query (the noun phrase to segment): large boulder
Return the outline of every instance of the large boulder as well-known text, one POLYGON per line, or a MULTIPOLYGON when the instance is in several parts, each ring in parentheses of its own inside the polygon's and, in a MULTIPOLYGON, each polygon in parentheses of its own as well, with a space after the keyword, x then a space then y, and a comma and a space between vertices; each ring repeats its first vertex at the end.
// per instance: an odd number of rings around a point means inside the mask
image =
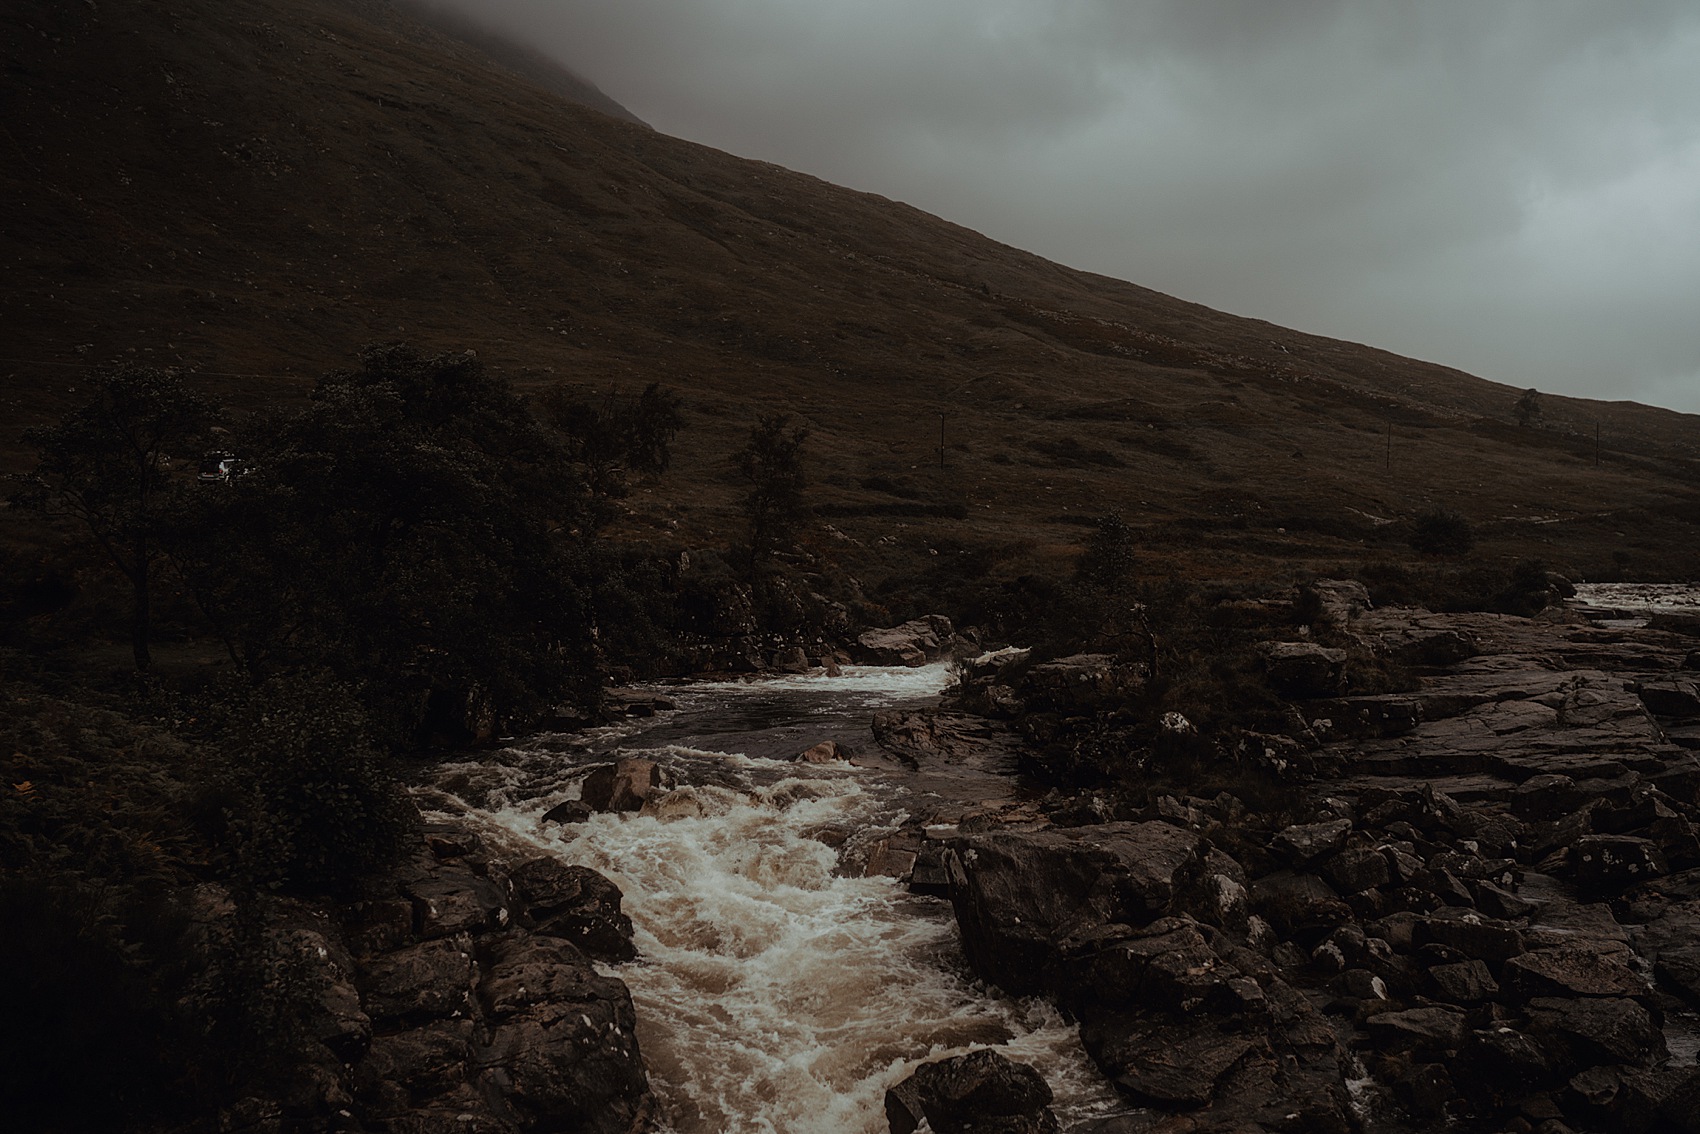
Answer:
POLYGON ((984 1049, 924 1064, 886 1093, 885 1107, 891 1134, 912 1134, 924 1119, 937 1134, 1056 1134, 1060 1127, 1049 1107, 1054 1094, 1037 1070, 988 1049, 984 1049))
POLYGON ((1301 618, 1311 624, 1341 631, 1345 631, 1351 622, 1373 606, 1366 587, 1356 580, 1320 579, 1299 586, 1297 606, 1301 618))
POLYGON ((854 659, 859 664, 918 667, 936 659, 944 652, 954 633, 948 617, 934 614, 910 621, 895 627, 868 630, 859 635, 851 651, 854 659))
POLYGON ((512 871, 510 877, 523 923, 544 935, 565 939, 589 955, 605 961, 622 962, 636 958, 631 919, 621 912, 623 895, 617 886, 595 870, 579 865, 569 865, 549 856, 525 862, 512 871))
POLYGON ((1161 821, 1103 824, 1082 828, 961 837, 952 841, 944 856, 951 896, 968 961, 980 975, 1015 994, 1030 994, 1044 990, 1064 938, 1105 925, 1143 926, 1166 913, 1184 886, 1201 871, 1205 852, 1199 835, 1161 821))
POLYGON ((612 764, 597 767, 586 776, 581 789, 581 801, 594 810, 604 812, 627 812, 640 810, 645 802, 663 787, 661 767, 654 761, 636 757, 622 757, 612 764))
POLYGON ((583 955, 567 943, 529 936, 502 941, 493 952, 483 998, 493 1023, 487 1048, 480 1053, 486 1083, 500 1091, 528 1129, 581 1131, 585 1134, 625 1134, 643 1127, 652 1104, 635 1029, 635 1013, 627 988, 618 980, 598 974, 583 955))
POLYGON ((1167 1109, 1191 1109, 1210 1103, 1220 1081, 1232 1068, 1265 1045, 1261 1037, 1249 1033, 1225 1031, 1208 1019, 1175 1020, 1156 1014, 1129 1014, 1103 1017, 1082 1023, 1081 1042, 1095 1062, 1121 1091, 1142 1104, 1167 1109))

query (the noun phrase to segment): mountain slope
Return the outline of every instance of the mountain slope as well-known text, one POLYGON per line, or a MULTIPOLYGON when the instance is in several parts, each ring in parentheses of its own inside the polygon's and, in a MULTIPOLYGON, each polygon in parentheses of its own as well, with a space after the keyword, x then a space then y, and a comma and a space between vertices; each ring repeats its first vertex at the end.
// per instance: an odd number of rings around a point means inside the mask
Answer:
MULTIPOLYGON (((316 375, 373 341, 404 337, 435 348, 467 348, 524 387, 565 380, 600 389, 662 381, 684 392, 690 417, 674 477, 637 508, 690 540, 724 539, 738 518, 726 459, 759 411, 786 410, 808 424, 816 502, 851 541, 917 551, 1005 544, 1036 558, 1069 554, 1080 517, 1119 508, 1164 555, 1195 555, 1216 571, 1277 558, 1351 558, 1388 545, 1389 521, 1436 505, 1461 510, 1482 526, 1491 554, 1535 554, 1596 574, 1613 560, 1650 564, 1693 542, 1700 519, 1700 419, 1645 407, 1546 396, 1540 429, 1510 424, 1518 392, 1448 369, 1219 312, 1023 253, 904 205, 677 140, 575 103, 379 1, 21 1, 0 12, 6 71, 0 180, 9 218, 0 242, 9 277, 0 299, 5 412, 19 426, 55 416, 87 364, 119 357, 197 366, 219 397, 244 408, 300 396, 316 375)), ((8 468, 28 460, 13 432, 0 439, 8 468)))

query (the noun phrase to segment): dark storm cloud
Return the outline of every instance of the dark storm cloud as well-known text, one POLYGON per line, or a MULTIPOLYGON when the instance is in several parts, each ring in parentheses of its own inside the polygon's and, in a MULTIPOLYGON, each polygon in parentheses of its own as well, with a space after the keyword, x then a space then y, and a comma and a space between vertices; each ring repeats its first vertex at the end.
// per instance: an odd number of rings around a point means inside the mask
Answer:
POLYGON ((905 200, 1016 246, 1214 306, 1462 367, 1498 381, 1590 396, 1636 398, 1700 413, 1700 336, 1692 330, 1700 288, 1700 8, 1685 0, 1600 3, 1595 0, 899 0, 454 0, 457 7, 558 57, 663 131, 905 200))

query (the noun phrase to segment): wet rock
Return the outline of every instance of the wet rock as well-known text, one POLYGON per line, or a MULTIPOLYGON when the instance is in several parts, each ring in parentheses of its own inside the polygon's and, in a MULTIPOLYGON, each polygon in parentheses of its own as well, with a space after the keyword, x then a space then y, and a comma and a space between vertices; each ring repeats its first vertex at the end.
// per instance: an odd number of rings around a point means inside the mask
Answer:
POLYGON ((1068 961, 1058 979, 1066 1004, 1079 1015, 1138 1006, 1164 1009, 1179 1014, 1199 1009, 1229 978, 1239 975, 1232 966, 1224 964, 1207 943, 1198 926, 1187 918, 1171 917, 1154 922, 1140 934, 1116 938, 1068 961))
POLYGON ((1531 1031, 1538 1037, 1544 1036, 1554 1040, 1574 1068, 1604 1062, 1631 1065, 1643 1065, 1666 1054, 1663 1035, 1648 1010, 1634 1000, 1599 998, 1566 999, 1556 998, 1537 998, 1528 1004, 1531 1031))
POLYGON ((630 812, 640 810, 645 802, 662 787, 661 768, 655 761, 635 757, 622 757, 613 764, 596 767, 586 777, 581 788, 581 800, 595 812, 630 812))
POLYGON ((1668 863, 1659 847, 1651 840, 1635 836, 1590 834, 1577 838, 1570 848, 1570 859, 1578 887, 1595 894, 1618 894, 1632 886, 1669 873, 1668 863))
POLYGON ((1461 1082, 1471 1094, 1497 1105, 1507 1099, 1516 1099, 1550 1086, 1555 1080, 1552 1061, 1544 1045, 1524 1032, 1503 1024, 1473 1032, 1460 1047, 1455 1065, 1459 1070, 1461 1082))
POLYGON ((1352 829, 1352 821, 1344 818, 1316 823, 1290 826, 1277 833, 1271 841, 1271 849, 1294 865, 1303 866, 1318 858, 1332 854, 1341 849, 1352 829))
POLYGON ((848 759, 848 753, 835 740, 825 740, 803 750, 794 757, 794 761, 806 763, 829 763, 848 759))
POLYGON ((1476 908, 1489 916, 1504 920, 1514 920, 1528 917, 1538 909, 1538 905, 1486 879, 1479 879, 1469 882, 1470 890, 1475 899, 1476 908))
POLYGON ((1632 683, 1629 688, 1655 716, 1677 717, 1700 716, 1700 682, 1684 677, 1669 677, 1632 683))
POLYGON ((1119 1089, 1141 1103, 1164 1108, 1195 1108, 1211 1101, 1221 1077, 1262 1045, 1258 1039, 1247 1034, 1226 1032, 1209 1020, 1173 1021, 1150 1015, 1118 1015, 1085 1022, 1081 1028, 1081 1041, 1094 1061, 1119 1089))
POLYGON ((1463 1041, 1466 1033, 1464 1013, 1456 1008, 1436 1006, 1379 1013, 1369 1018, 1364 1026, 1371 1043, 1388 1051, 1415 1051, 1433 1054, 1457 1049, 1463 1041))
POLYGON ((587 820, 595 813, 591 807, 580 799, 565 801, 546 811, 541 818, 545 822, 553 822, 563 824, 581 823, 587 820))
POLYGON ((1516 786, 1516 791, 1511 792, 1511 812, 1522 819, 1554 819, 1573 812, 1589 795, 1576 787, 1576 779, 1550 771, 1549 774, 1533 775, 1516 786))
POLYGON ((1499 986, 1485 963, 1475 958, 1458 962, 1433 966, 1427 972, 1430 991, 1435 998, 1452 1004, 1471 1005, 1493 999, 1499 992, 1499 986))
POLYGON ((989 1048, 920 1065, 910 1076, 887 1091, 884 1103, 891 1134, 912 1134, 924 1119, 937 1134, 1055 1134, 1061 1128, 1049 1108, 1053 1095, 1050 1087, 1033 1067, 1013 1061, 989 1048))
POLYGON ((601 874, 587 867, 566 864, 550 856, 525 861, 509 873, 523 922, 543 935, 561 938, 594 957, 615 963, 635 959, 632 922, 621 910, 623 896, 618 887, 601 874))
POLYGON ((1416 920, 1412 926, 1413 945, 1441 944, 1455 950, 1463 956, 1496 964, 1506 961, 1524 951, 1523 937, 1516 927, 1470 910, 1448 907, 1416 920))
POLYGON ((478 1053, 482 1081, 501 1093, 519 1116, 523 1127, 541 1130, 571 1130, 588 1134, 628 1134, 644 1124, 652 1106, 635 1032, 635 1016, 624 984, 592 973, 583 981, 584 995, 578 999, 535 1004, 493 1027, 488 1045, 478 1053))
POLYGON ((469 933, 474 934, 503 927, 509 919, 506 899, 500 887, 489 879, 463 869, 450 868, 404 882, 403 891, 413 905, 415 934, 426 939, 469 933))
POLYGON ((859 635, 852 650, 853 657, 858 663, 872 665, 920 667, 939 656, 954 633, 949 619, 941 615, 930 615, 895 627, 869 630, 859 635))
POLYGON ((467 936, 425 942, 384 955, 365 964, 359 975, 363 1007, 374 1021, 399 1021, 422 1023, 430 1019, 464 1014, 469 1008, 476 968, 467 936))
POLYGON ((1084 828, 958 837, 944 853, 951 897, 967 958, 977 973, 1015 994, 1040 992, 1060 939, 1070 933, 1103 924, 1146 925, 1165 913, 1189 875, 1195 875, 1203 857, 1199 835, 1160 821, 1113 823, 1084 828))
POLYGON ((1251 888, 1252 905, 1257 914, 1267 920, 1284 939, 1303 932, 1329 929, 1351 918, 1351 910, 1325 881, 1316 875, 1279 871, 1256 880, 1251 888))
POLYGON ((1374 848, 1358 847, 1344 849, 1321 863, 1318 868, 1325 879, 1341 894, 1348 895, 1387 885, 1392 879, 1392 870, 1386 855, 1374 848))
POLYGON ((449 1092, 466 1082, 475 1026, 470 1019, 436 1021, 421 1027, 377 1037, 355 1070, 354 1083, 358 1097, 380 1113, 403 1111, 415 1101, 427 1099, 449 1092))
POLYGON ((1700 945, 1688 945, 1665 949, 1659 952, 1654 968, 1655 977, 1663 984, 1692 1005, 1700 1007, 1700 945))
POLYGON ((1377 650, 1386 658, 1398 665, 1418 667, 1435 667, 1448 666, 1476 656, 1480 652, 1478 643, 1472 635, 1452 627, 1411 625, 1391 630, 1383 630, 1376 637, 1377 650))
POLYGON ((1285 696, 1299 698, 1317 698, 1338 694, 1347 654, 1344 650, 1325 647, 1311 642, 1265 642, 1258 646, 1266 677, 1271 687, 1285 696))
POLYGON ((805 674, 812 670, 810 660, 805 650, 800 646, 792 646, 776 651, 772 659, 772 668, 780 673, 805 674))
POLYGON ((1589 941, 1565 946, 1532 950, 1505 961, 1503 980, 1508 989, 1522 999, 1546 996, 1589 997, 1645 997, 1652 991, 1633 967, 1633 952, 1626 945, 1610 941, 1589 941))
POLYGON ((607 979, 597 973, 586 954, 568 942, 555 938, 521 934, 502 940, 492 949, 478 994, 489 1019, 502 1020, 536 1005, 565 1001, 576 1002, 596 998, 608 991, 607 979))

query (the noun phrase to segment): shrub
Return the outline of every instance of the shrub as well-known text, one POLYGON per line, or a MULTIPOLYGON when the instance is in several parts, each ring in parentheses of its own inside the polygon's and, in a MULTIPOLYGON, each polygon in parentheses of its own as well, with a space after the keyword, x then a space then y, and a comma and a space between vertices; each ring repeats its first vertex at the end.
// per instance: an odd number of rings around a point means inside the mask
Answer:
POLYGON ((366 715, 348 688, 316 674, 277 677, 241 698, 216 727, 210 743, 218 752, 197 812, 221 851, 226 872, 237 888, 342 893, 398 856, 417 826, 417 812, 390 768, 387 757, 371 745, 366 715))
POLYGON ((1408 541, 1412 549, 1422 553, 1448 556, 1465 554, 1475 546, 1475 535, 1473 527, 1467 519, 1460 514, 1442 509, 1436 509, 1420 515, 1413 521, 1408 541))

